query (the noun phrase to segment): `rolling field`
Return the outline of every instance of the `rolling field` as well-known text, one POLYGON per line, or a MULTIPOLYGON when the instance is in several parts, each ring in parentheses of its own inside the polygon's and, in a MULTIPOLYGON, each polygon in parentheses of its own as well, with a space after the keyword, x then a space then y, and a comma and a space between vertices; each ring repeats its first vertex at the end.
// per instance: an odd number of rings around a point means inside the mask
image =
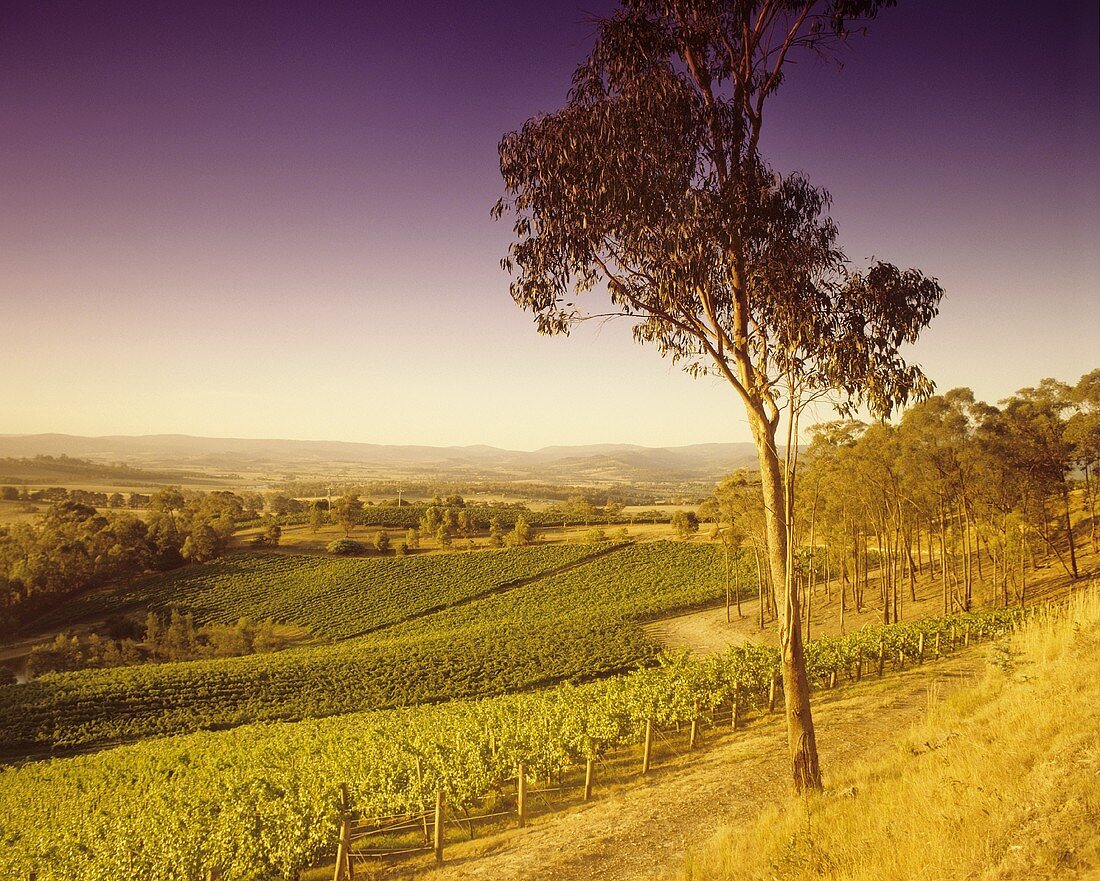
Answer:
MULTIPOLYGON (((339 572, 386 573, 406 567, 418 575, 446 562, 452 575, 471 565, 461 591, 449 586, 451 607, 431 612, 442 590, 409 577, 399 594, 382 579, 372 582, 387 602, 365 603, 361 618, 354 603, 339 605, 337 593, 367 588, 335 587, 328 604, 303 591, 314 627, 328 621, 329 632, 375 632, 326 646, 303 647, 270 654, 46 675, 28 684, 0 687, 0 742, 7 744, 9 755, 235 725, 263 719, 296 719, 502 693, 602 675, 654 659, 659 649, 638 626, 644 619, 716 602, 724 590, 718 553, 712 547, 663 542, 640 545, 574 548, 566 553, 536 548, 525 554, 513 551, 401 560, 332 561, 271 555, 255 558, 274 572, 297 572, 294 584, 306 584, 321 562, 339 572), (520 572, 542 572, 542 577, 515 579, 520 572), (494 562, 509 561, 505 580, 494 562), (404 622, 418 602, 424 613, 404 622), (283 569, 289 560, 298 564, 298 570, 283 569)), ((279 581, 265 592, 234 569, 225 570, 229 560, 162 576, 156 583, 162 597, 216 595, 219 576, 228 572, 230 588, 242 594, 232 614, 272 615, 285 598, 279 581)), ((103 597, 89 597, 103 614, 103 597)))
POLYGON ((30 629, 41 633, 117 614, 174 609, 193 612, 197 623, 232 623, 242 616, 296 625, 324 637, 339 639, 354 636, 527 579, 540 577, 608 549, 589 546, 567 545, 403 558, 339 558, 269 553, 231 555, 212 562, 143 578, 133 583, 80 596, 36 620, 30 629))

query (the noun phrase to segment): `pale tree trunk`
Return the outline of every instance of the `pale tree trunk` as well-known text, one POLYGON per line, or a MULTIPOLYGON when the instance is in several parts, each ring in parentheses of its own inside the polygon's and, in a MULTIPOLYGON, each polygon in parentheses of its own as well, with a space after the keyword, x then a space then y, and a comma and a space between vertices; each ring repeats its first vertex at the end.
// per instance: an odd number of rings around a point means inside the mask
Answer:
POLYGON ((821 779, 805 664, 798 598, 794 586, 788 530, 793 518, 793 512, 788 510, 786 490, 772 430, 754 421, 760 467, 766 529, 766 549, 778 615, 782 680, 786 715, 789 751, 791 756, 794 788, 796 792, 821 788, 821 779))
POLYGON ((1094 475, 1090 475, 1090 465, 1087 461, 1084 465, 1084 478, 1086 495, 1090 517, 1090 538, 1094 551, 1098 549, 1097 536, 1097 516, 1094 487, 1094 475))
POLYGON ((1064 505, 1065 521, 1070 561, 1073 580, 1079 577, 1076 555, 1076 551, 1071 519, 1071 511, 1069 491, 1067 483, 1063 476, 1062 483, 1062 493, 1064 505))

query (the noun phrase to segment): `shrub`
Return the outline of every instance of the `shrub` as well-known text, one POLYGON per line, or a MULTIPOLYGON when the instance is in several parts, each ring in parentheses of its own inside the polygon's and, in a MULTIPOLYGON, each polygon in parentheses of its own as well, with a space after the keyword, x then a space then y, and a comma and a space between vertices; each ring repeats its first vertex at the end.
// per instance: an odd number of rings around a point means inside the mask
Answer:
POLYGON ((366 553, 366 548, 361 542, 348 539, 337 539, 327 545, 327 551, 332 554, 336 555, 347 556, 360 555, 366 553))

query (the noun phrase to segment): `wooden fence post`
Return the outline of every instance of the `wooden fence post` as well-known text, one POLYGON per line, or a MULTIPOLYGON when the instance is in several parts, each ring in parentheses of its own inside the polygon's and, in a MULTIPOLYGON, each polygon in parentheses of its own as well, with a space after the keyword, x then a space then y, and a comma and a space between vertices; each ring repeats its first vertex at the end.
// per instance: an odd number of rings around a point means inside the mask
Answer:
POLYGON ((903 650, 899 649, 898 656, 898 670, 904 670, 905 656, 903 650))
POLYGON ((334 870, 333 881, 352 881, 354 869, 350 851, 351 837, 350 831, 351 827, 350 821, 345 817, 341 822, 340 837, 334 870))
POLYGON ((522 761, 518 766, 517 783, 517 802, 518 824, 520 828, 524 828, 526 817, 526 791, 525 766, 522 761))
POLYGON ((885 659, 885 644, 883 640, 880 641, 878 664, 878 675, 881 679, 884 673, 885 659))
POLYGON ((923 631, 919 634, 918 653, 918 663, 923 664, 925 652, 925 635, 923 631))
POLYGON ((739 693, 736 690, 732 701, 731 714, 731 725, 732 729, 736 730, 738 725, 739 705, 739 693))
POLYGON ((334 871, 333 881, 352 881, 354 870, 350 849, 351 843, 351 824, 348 818, 348 813, 350 806, 350 800, 347 785, 342 783, 340 787, 340 805, 341 815, 340 838, 338 846, 334 871))
POLYGON ((935 642, 935 651, 936 657, 938 660, 941 656, 941 636, 939 632, 937 632, 935 642))
POLYGON ((647 718, 646 725, 643 752, 642 774, 645 775, 649 772, 650 768, 653 732, 653 722, 652 718, 647 718))
POLYGON ((696 703, 694 710, 694 714, 691 722, 689 738, 689 750, 693 750, 696 748, 698 735, 698 706, 696 703))
POLYGON ((828 688, 833 689, 836 687, 838 678, 837 671, 834 669, 830 674, 828 688))
POLYGON ((777 687, 776 689, 776 677, 773 672, 769 687, 769 713, 774 713, 775 709, 777 687))
POLYGON ((583 800, 586 802, 591 799, 593 778, 593 768, 594 762, 592 758, 588 758, 586 762, 584 789, 584 795, 583 800))
POLYGON ((861 681, 862 676, 863 658, 862 650, 860 650, 857 656, 856 665, 856 673, 855 678, 857 682, 861 681))
MULTIPOLYGON (((422 800, 420 803, 422 826, 425 845, 431 844, 431 835, 429 831, 427 811, 422 800)), ((416 776, 418 787, 423 793, 423 773, 421 756, 415 757, 415 764, 416 776)))
POLYGON ((964 647, 969 647, 970 641, 970 627, 969 622, 965 625, 964 634, 964 647))
POLYGON ((443 862, 444 831, 443 826, 444 798, 442 789, 437 791, 434 818, 433 840, 434 856, 437 864, 443 862))

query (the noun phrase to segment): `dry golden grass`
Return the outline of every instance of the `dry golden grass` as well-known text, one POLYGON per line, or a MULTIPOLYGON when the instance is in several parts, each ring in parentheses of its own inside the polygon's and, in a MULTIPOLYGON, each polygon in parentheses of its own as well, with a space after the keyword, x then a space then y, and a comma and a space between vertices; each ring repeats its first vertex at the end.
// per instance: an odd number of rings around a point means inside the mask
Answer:
POLYGON ((833 879, 849 881, 889 881, 905 879, 1031 879, 1100 877, 1100 585, 1096 584, 1074 597, 1060 614, 1035 619, 1014 638, 991 647, 990 670, 982 683, 942 701, 930 690, 927 720, 903 736, 896 751, 880 763, 851 766, 832 779, 826 793, 792 801, 742 828, 725 830, 691 853, 679 877, 685 881, 833 879))

